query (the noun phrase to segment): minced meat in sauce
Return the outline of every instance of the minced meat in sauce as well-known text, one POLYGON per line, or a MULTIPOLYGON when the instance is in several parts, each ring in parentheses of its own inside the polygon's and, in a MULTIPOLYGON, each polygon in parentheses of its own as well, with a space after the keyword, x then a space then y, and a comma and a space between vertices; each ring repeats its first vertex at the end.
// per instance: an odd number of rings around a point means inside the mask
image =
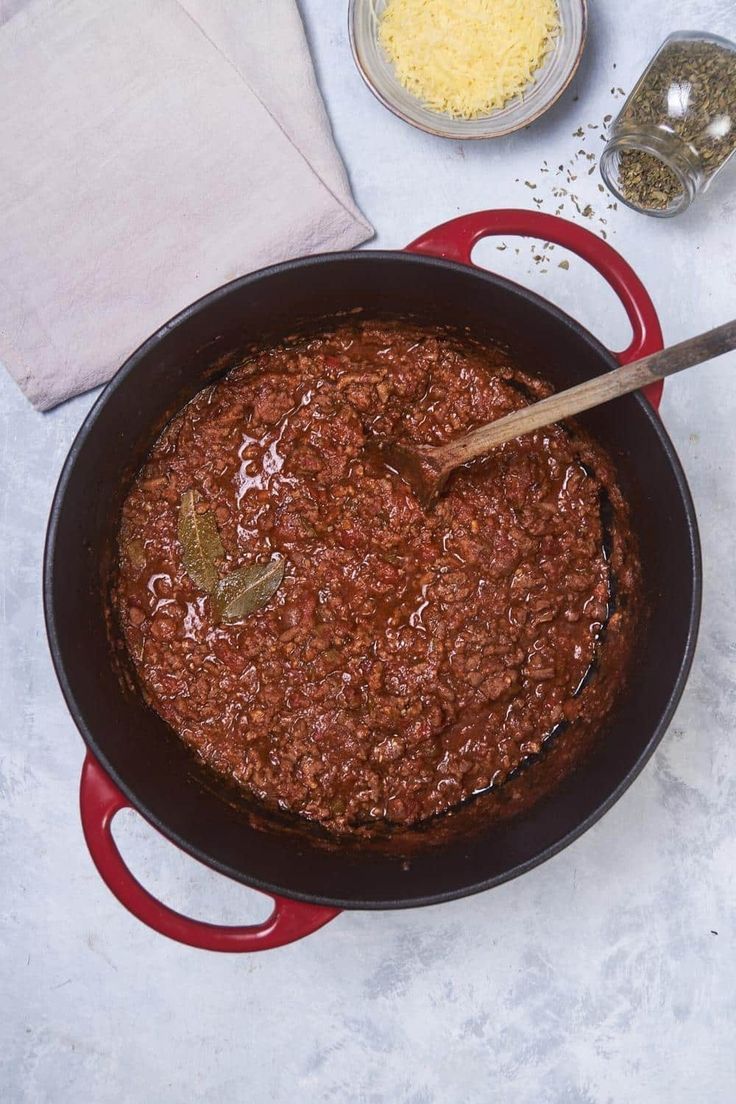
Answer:
POLYGON ((454 474, 445 494, 429 512, 422 509, 409 486, 363 446, 373 435, 438 444, 550 393, 550 385, 517 369, 507 352, 405 324, 362 322, 258 354, 194 398, 163 431, 124 503, 115 602, 146 699, 205 763, 264 801, 345 833, 376 824, 409 825, 446 811, 481 791, 497 786, 540 749, 549 735, 578 720, 599 720, 608 705, 588 676, 597 664, 625 668, 639 570, 625 508, 609 456, 578 428, 555 426, 518 439, 454 474), (207 514, 219 543, 216 576, 279 559, 285 571, 274 593, 232 624, 217 614, 213 598, 185 570, 180 534, 181 499, 194 490, 195 513, 207 514), (613 518, 606 533, 601 504, 613 518))

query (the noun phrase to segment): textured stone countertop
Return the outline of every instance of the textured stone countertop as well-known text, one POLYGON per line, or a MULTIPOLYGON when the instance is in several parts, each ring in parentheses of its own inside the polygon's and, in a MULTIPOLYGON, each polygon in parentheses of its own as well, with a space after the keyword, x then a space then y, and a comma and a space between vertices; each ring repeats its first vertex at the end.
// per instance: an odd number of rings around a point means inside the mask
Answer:
MULTIPOLYGON (((76 801, 83 746, 62 700, 47 653, 39 588, 44 527, 57 474, 92 397, 80 398, 45 416, 35 413, 0 371, 0 699, 4 710, 0 752, 0 1096, 8 1104, 153 1104, 309 1101, 336 1104, 652 1104, 727 1103, 736 1099, 736 594, 733 552, 736 523, 736 355, 670 381, 661 411, 687 471, 701 523, 706 576, 702 628, 693 673, 669 732, 644 772, 614 808, 578 842, 525 876, 483 895, 416 911, 345 914, 310 939, 273 952, 240 957, 200 953, 158 937, 124 912, 97 877, 83 843, 76 801)), ((302 0, 327 107, 360 204, 378 230, 374 245, 398 248, 427 228, 460 213, 487 207, 518 206, 556 210, 557 166, 602 146, 597 125, 621 103, 616 88, 628 89, 666 32, 695 26, 736 37, 734 0, 593 0, 589 45, 573 88, 547 117, 525 132, 492 143, 452 144, 415 132, 385 111, 368 93, 351 64, 343 0, 302 0)), ((571 190, 594 212, 582 220, 567 199, 564 213, 606 234, 642 276, 659 310, 668 343, 736 314, 736 168, 731 167, 706 198, 678 220, 660 221, 609 208, 586 159, 571 190)), ((170 905, 202 918, 241 924, 265 915, 265 899, 198 866, 127 811, 119 817, 116 836, 134 872, 170 905)), ((530 243, 509 241, 506 251, 484 242, 475 259, 556 301, 614 347, 626 344, 626 319, 608 287, 573 257, 567 269, 534 261, 530 243)))

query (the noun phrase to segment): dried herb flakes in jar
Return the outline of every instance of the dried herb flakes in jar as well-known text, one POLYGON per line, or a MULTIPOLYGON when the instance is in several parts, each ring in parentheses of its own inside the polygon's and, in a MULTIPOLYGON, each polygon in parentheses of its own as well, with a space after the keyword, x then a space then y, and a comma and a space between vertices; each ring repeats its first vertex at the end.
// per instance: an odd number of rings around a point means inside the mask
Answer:
POLYGON ((601 170, 608 187, 631 207, 651 214, 670 215, 685 209, 700 191, 704 191, 736 149, 736 45, 724 39, 700 33, 680 32, 668 37, 631 93, 612 126, 611 135, 601 160, 601 170))
POLYGON ((665 209, 682 196, 683 188, 676 174, 654 155, 638 149, 629 149, 621 151, 618 170, 620 190, 628 202, 640 207, 656 209, 665 209))

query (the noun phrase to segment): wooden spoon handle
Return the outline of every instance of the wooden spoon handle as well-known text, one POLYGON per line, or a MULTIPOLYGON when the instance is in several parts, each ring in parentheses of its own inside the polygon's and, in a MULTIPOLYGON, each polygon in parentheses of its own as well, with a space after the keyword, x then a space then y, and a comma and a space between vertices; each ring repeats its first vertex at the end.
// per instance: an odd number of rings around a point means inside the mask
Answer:
POLYGON ((636 390, 648 384, 714 358, 736 348, 736 319, 706 332, 549 397, 470 432, 462 438, 432 450, 444 467, 448 470, 487 453, 502 444, 524 434, 561 420, 636 390))

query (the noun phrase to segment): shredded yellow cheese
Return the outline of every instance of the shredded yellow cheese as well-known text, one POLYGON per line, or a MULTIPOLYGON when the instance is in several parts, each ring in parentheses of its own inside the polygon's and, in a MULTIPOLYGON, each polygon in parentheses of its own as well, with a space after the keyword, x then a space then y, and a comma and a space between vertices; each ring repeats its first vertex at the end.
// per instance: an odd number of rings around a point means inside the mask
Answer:
POLYGON ((379 39, 403 86, 433 110, 464 119, 488 115, 525 90, 542 64, 559 27, 559 18, 556 0, 389 0, 380 18, 379 39))

